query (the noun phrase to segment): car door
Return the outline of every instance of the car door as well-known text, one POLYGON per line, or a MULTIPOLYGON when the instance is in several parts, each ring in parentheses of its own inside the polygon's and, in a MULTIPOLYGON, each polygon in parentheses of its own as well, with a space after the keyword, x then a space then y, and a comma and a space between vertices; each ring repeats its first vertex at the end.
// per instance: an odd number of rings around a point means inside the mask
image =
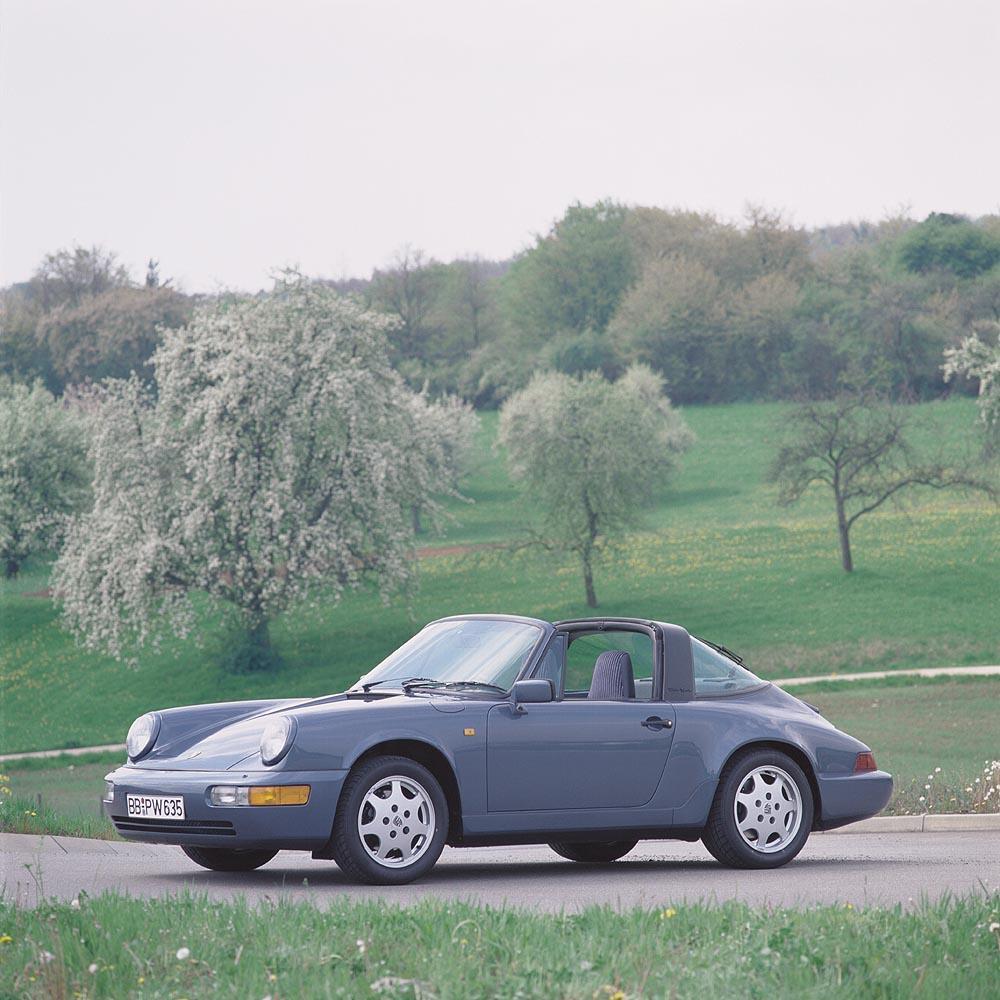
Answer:
MULTIPOLYGON (((492 707, 487 719, 487 807, 490 812, 538 810, 542 811, 641 807, 651 800, 664 769, 673 733, 674 711, 670 704, 648 700, 608 701, 587 700, 585 691, 575 690, 571 670, 564 700, 522 706, 520 712, 507 703, 492 707)), ((614 637, 606 637, 605 645, 617 646, 614 637)))

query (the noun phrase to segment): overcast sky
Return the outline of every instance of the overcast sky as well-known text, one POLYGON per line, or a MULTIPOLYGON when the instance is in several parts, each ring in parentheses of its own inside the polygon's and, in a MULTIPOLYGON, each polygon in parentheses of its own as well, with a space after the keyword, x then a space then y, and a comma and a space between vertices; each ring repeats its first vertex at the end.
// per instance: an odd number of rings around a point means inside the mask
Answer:
POLYGON ((28 277, 46 251, 77 242, 114 248, 139 277, 150 254, 189 291, 262 286, 273 267, 296 263, 312 275, 366 275, 406 242, 444 260, 471 252, 501 258, 524 247, 572 202, 611 197, 625 202, 705 209, 736 219, 748 200, 783 209, 801 225, 880 217, 905 204, 919 217, 935 209, 977 214, 1000 211, 1000 4, 995 0, 611 0, 454 0, 270 0, 1 0, 0 5, 0 285, 28 277))

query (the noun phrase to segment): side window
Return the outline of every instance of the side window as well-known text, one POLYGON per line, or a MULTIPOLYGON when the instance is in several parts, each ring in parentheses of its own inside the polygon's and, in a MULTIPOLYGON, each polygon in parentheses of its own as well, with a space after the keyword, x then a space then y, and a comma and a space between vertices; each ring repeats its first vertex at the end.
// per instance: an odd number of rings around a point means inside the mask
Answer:
POLYGON ((636 700, 649 700, 652 696, 653 662, 653 642, 645 632, 619 631, 600 631, 602 632, 572 634, 566 658, 565 689, 566 694, 585 695, 590 688, 595 664, 601 653, 610 650, 622 650, 628 653, 632 662, 636 686, 636 700))
POLYGON ((763 684, 762 680, 747 669, 693 636, 691 640, 696 695, 721 695, 733 693, 763 684))

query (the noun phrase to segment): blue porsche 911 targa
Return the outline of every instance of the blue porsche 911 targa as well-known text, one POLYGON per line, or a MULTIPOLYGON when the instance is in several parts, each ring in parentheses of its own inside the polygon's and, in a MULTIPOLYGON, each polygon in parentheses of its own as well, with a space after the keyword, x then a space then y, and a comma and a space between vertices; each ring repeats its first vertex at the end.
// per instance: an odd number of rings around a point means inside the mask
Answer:
POLYGON ((592 619, 554 622, 500 615, 466 615, 433 621, 345 692, 320 698, 227 703, 154 711, 137 719, 127 734, 128 763, 107 776, 104 805, 119 834, 129 840, 176 844, 198 865, 221 871, 255 870, 284 849, 312 851, 314 858, 333 859, 349 878, 372 883, 405 883, 428 873, 444 847, 547 843, 562 857, 584 863, 610 863, 624 856, 643 838, 701 839, 716 860, 738 868, 776 868, 796 857, 812 830, 827 830, 879 812, 891 797, 892 777, 877 769, 871 749, 840 731, 807 704, 749 672, 737 655, 672 624, 632 619, 592 619))

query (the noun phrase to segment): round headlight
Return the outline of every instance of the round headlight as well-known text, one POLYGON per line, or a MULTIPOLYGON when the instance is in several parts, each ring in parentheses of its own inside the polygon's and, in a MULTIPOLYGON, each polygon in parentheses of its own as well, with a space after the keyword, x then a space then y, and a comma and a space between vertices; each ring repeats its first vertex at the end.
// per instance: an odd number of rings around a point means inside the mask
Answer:
POLYGON ((134 721, 128 732, 126 739, 126 749, 128 757, 133 761, 138 760, 149 752, 155 744, 160 728, 160 716, 156 713, 147 713, 134 721))
POLYGON ((295 731, 295 725, 292 718, 285 716, 278 716, 268 722, 262 734, 260 744, 260 750, 262 761, 265 765, 273 765, 283 758, 290 748, 294 739, 295 731))

